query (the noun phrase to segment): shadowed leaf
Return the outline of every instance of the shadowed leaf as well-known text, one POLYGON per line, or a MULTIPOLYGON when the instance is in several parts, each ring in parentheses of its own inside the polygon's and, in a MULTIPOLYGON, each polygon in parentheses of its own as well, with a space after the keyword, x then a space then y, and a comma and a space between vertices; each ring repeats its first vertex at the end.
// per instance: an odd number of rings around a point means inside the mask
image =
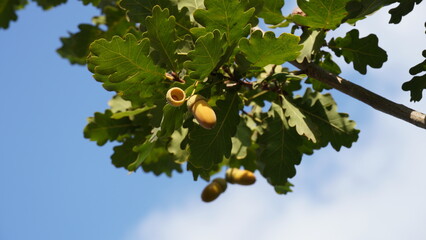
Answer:
POLYGON ((212 129, 208 130, 196 125, 195 125, 190 129, 189 134, 190 155, 189 162, 196 168, 202 168, 207 170, 211 169, 214 165, 223 161, 223 157, 230 157, 232 146, 232 137, 235 135, 240 118, 239 114, 240 106, 240 100, 237 94, 228 94, 224 100, 220 100, 216 102, 217 107, 214 108, 217 118, 217 125, 212 129))
POLYGON ((356 70, 362 74, 366 74, 367 70, 367 66, 374 68, 382 68, 383 63, 387 61, 387 52, 378 46, 378 40, 377 35, 371 34, 363 38, 359 38, 359 34, 358 30, 354 29, 347 33, 344 38, 331 39, 328 46, 334 51, 337 56, 343 56, 346 62, 348 63, 352 62, 355 70, 356 70))
POLYGON ((84 137, 89 139, 92 141, 96 141, 99 146, 104 145, 108 141, 113 141, 117 139, 121 135, 123 135, 131 131, 135 127, 132 123, 128 118, 114 119, 110 118, 113 114, 110 110, 106 110, 105 113, 101 113, 97 112, 94 116, 88 119, 88 123, 84 130, 84 137))

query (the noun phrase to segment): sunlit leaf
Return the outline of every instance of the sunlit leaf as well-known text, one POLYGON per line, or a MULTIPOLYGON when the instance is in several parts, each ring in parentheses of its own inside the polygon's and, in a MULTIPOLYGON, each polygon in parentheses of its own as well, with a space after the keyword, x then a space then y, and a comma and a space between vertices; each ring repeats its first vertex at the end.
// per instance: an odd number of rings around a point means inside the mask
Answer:
POLYGON ((295 15, 292 18, 297 24, 314 28, 329 29, 335 29, 341 24, 342 20, 346 17, 347 13, 346 8, 345 10, 346 4, 351 0, 297 0, 297 4, 303 11, 307 16, 295 15))
POLYGON ((283 33, 276 39, 274 32, 267 32, 263 35, 261 31, 256 31, 252 33, 249 39, 245 38, 241 39, 239 43, 240 50, 246 55, 247 60, 249 60, 254 66, 263 67, 269 64, 281 64, 287 61, 291 61, 296 59, 299 54, 302 47, 298 44, 300 39, 296 36, 291 34, 283 33))
POLYGON ((213 33, 209 33, 202 37, 198 38, 195 44, 195 49, 189 52, 188 57, 192 60, 186 62, 184 66, 191 70, 191 79, 197 79, 202 80, 209 75, 212 71, 216 69, 219 62, 224 54, 224 48, 226 41, 224 35, 221 35, 219 31, 214 31, 213 33))
POLYGON ((322 30, 307 30, 302 33, 300 44, 303 46, 302 51, 301 49, 300 54, 297 58, 297 61, 301 63, 302 62, 306 59, 306 61, 311 62, 311 58, 314 53, 315 55, 324 44, 325 42, 325 32, 322 30))
MULTIPOLYGON (((206 9, 199 9, 194 12, 194 17, 196 21, 205 27, 203 35, 208 32, 212 32, 217 29, 222 33, 225 33, 229 45, 231 45, 237 41, 242 37, 244 37, 248 35, 250 28, 249 22, 253 14, 254 9, 250 9, 245 12, 244 6, 237 0, 205 0, 204 3, 206 9)), ((199 31, 197 28, 193 29, 199 31)))
POLYGON ((133 34, 128 34, 123 38, 116 36, 110 41, 103 39, 97 40, 90 45, 91 56, 88 59, 88 67, 90 71, 94 73, 94 79, 102 82, 105 89, 111 91, 116 91, 124 99, 140 105, 153 101, 152 96, 155 95, 160 96, 165 93, 160 84, 164 78, 165 70, 154 64, 151 58, 148 56, 150 48, 149 40, 145 39, 138 41, 133 34))
POLYGON ((290 127, 295 127, 296 130, 299 135, 302 135, 306 137, 311 141, 315 143, 317 141, 315 132, 317 131, 317 128, 310 118, 306 117, 305 114, 300 111, 298 107, 292 104, 286 97, 283 96, 281 97, 282 101, 282 106, 284 110, 284 114, 288 119, 288 123, 290 127))
POLYGON ((342 146, 351 147, 353 143, 357 141, 359 132, 359 130, 355 129, 356 123, 352 120, 350 120, 348 114, 344 113, 339 113, 337 110, 337 105, 330 94, 322 94, 318 92, 314 92, 308 88, 302 98, 295 99, 295 102, 304 115, 310 118, 312 122, 314 122, 317 127, 317 131, 321 134, 317 134, 318 146, 323 147, 330 143, 335 150, 339 151, 342 146))
POLYGON ((286 194, 290 192, 292 192, 291 186, 292 188, 294 185, 292 183, 288 182, 286 184, 282 185, 278 185, 274 186, 274 188, 276 192, 276 193, 281 194, 286 194))
POLYGON ((259 17, 263 18, 265 23, 268 24, 277 24, 283 21, 285 18, 282 14, 281 10, 284 5, 284 1, 282 0, 262 0, 263 3, 261 9, 257 15, 259 17))
POLYGON ((126 117, 134 117, 134 116, 152 109, 156 107, 155 105, 151 106, 146 106, 142 108, 139 108, 134 110, 128 111, 124 111, 115 113, 110 117, 113 119, 120 119, 126 117))
POLYGON ((175 19, 173 16, 169 16, 169 10, 167 9, 162 10, 159 6, 155 6, 152 11, 152 16, 148 16, 146 20, 147 35, 146 35, 149 39, 152 47, 158 52, 160 63, 164 63, 168 70, 176 71, 177 67, 177 56, 176 51, 177 45, 176 41, 175 24, 175 19))

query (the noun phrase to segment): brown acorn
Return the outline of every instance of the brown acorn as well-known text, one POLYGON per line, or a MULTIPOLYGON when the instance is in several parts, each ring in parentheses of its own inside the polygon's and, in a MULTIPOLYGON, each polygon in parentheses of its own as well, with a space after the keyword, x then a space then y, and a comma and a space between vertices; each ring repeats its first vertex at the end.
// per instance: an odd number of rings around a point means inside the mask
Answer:
POLYGON ((186 95, 184 91, 180 88, 176 87, 173 87, 168 90, 166 94, 166 99, 169 104, 173 106, 178 107, 182 105, 185 101, 186 95))
POLYGON ((201 195, 202 200, 205 202, 210 202, 216 199, 219 195, 225 191, 227 187, 227 183, 225 179, 221 178, 216 178, 209 184, 205 187, 201 195))
POLYGON ((256 179, 256 178, 253 172, 236 168, 231 168, 226 170, 226 180, 230 183, 234 184, 234 183, 242 185, 250 185, 255 183, 256 179))
POLYGON ((188 110, 190 110, 197 121, 200 125, 201 126, 206 129, 212 129, 216 124, 216 115, 214 111, 211 107, 207 102, 205 98, 200 95, 194 95, 189 98, 187 102, 188 110))

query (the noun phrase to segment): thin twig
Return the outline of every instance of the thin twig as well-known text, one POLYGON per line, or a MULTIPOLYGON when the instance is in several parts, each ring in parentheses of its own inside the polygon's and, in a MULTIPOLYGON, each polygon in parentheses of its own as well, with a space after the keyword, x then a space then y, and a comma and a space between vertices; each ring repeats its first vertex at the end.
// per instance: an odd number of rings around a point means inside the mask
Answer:
POLYGON ((422 128, 426 128, 426 116, 425 114, 412 109, 404 105, 393 102, 358 85, 333 74, 327 71, 315 64, 306 62, 300 63, 292 60, 291 64, 305 72, 305 74, 326 84, 374 108, 375 109, 405 121, 422 128))

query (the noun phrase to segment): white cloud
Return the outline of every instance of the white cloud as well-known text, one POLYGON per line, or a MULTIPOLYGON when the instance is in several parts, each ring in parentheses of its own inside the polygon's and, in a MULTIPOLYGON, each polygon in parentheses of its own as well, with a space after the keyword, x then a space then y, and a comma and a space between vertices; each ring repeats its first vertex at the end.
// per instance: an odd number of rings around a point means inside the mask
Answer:
MULTIPOLYGON (((200 201, 199 196, 189 195, 187 204, 182 206, 175 205, 168 210, 157 209, 143 219, 129 240, 144 239, 183 239, 187 240, 196 239, 269 239, 337 239, 341 240, 364 239, 426 239, 426 230, 424 226, 426 219, 426 174, 426 164, 422 149, 426 135, 423 131, 406 124, 401 124, 398 120, 379 116, 372 119, 372 127, 365 129, 364 140, 349 150, 338 153, 328 150, 321 151, 312 157, 307 159, 298 168, 304 170, 299 172, 295 180, 295 192, 285 196, 276 196, 269 185, 262 180, 251 187, 230 186, 226 192, 211 204, 205 204, 200 201), (331 176, 323 177, 316 171, 332 162, 336 171, 331 171, 331 176), (316 186, 315 192, 310 188, 316 186)), ((319 170, 324 175, 327 171, 319 170)))
MULTIPOLYGON (((127 240, 152 239, 158 240, 181 239, 189 240, 230 239, 275 239, 332 240, 385 239, 389 240, 412 239, 426 239, 426 204, 426 166, 425 147, 426 131, 362 105, 353 115, 359 117, 362 131, 358 142, 350 149, 344 149, 338 153, 329 148, 321 150, 312 156, 305 158, 298 170, 298 174, 293 181, 295 185, 294 192, 286 196, 279 196, 274 193, 272 188, 260 178, 254 186, 248 187, 230 186, 226 192, 211 204, 202 203, 198 195, 189 195, 186 205, 176 205, 172 200, 166 209, 155 209, 138 223, 129 235, 127 240)), ((424 21, 425 4, 412 16, 405 17, 401 26, 386 26, 389 16, 385 13, 363 25, 359 24, 360 31, 364 36, 371 32, 377 32, 381 39, 388 37, 381 45, 389 51, 390 65, 379 71, 371 71, 365 78, 373 82, 372 86, 395 99, 407 101, 409 97, 399 89, 395 90, 381 89, 380 85, 388 82, 394 88, 398 88, 404 80, 398 79, 410 76, 403 72, 421 60, 417 56, 425 45, 423 36, 411 38, 416 44, 403 44, 409 31, 425 31, 409 28, 424 21), (391 60, 396 57, 405 61, 391 60)), ((414 107, 426 110, 425 100, 414 107)), ((344 108, 353 104, 338 103, 344 108)))

